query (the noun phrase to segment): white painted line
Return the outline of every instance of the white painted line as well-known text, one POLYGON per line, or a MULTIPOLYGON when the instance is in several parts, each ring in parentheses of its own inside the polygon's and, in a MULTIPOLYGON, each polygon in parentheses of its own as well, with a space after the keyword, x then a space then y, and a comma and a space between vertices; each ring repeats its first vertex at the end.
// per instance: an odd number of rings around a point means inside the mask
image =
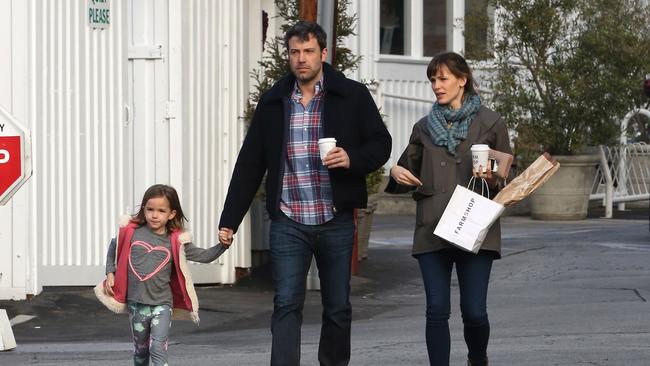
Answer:
POLYGON ((638 244, 616 243, 598 243, 598 242, 594 244, 614 249, 632 250, 637 251, 650 251, 650 245, 638 244))
POLYGON ((10 322, 11 326, 13 326, 27 322, 37 317, 32 315, 27 315, 19 314, 11 319, 10 322))
POLYGON ((399 237, 388 239, 370 239, 369 243, 371 244, 369 245, 377 245, 381 246, 388 245, 412 245, 413 241, 413 236, 408 236, 410 237, 399 237))
POLYGON ((79 343, 25 343, 20 345, 14 352, 19 353, 79 353, 100 352, 123 351, 133 351, 133 343, 111 342, 95 343, 93 342, 79 343))

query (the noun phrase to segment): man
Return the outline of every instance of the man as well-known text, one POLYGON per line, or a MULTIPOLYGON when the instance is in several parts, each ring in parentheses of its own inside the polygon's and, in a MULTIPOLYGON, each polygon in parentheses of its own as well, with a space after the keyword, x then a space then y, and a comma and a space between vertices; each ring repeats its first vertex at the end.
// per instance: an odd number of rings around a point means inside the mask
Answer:
POLYGON ((319 272, 323 309, 321 334, 318 357, 321 365, 347 365, 350 357, 351 306, 349 302, 351 260, 354 230, 353 209, 367 206, 365 175, 381 167, 390 156, 391 138, 366 87, 345 77, 326 63, 326 34, 318 24, 300 21, 287 31, 285 39, 291 73, 277 82, 259 101, 249 130, 238 157, 220 221, 220 241, 230 243, 266 172, 266 207, 271 217, 270 242, 271 262, 275 295, 271 329, 272 333, 271 365, 300 365, 300 337, 306 278, 312 256, 315 256, 319 272), (318 138, 333 137, 338 143, 321 162, 319 154, 318 138))

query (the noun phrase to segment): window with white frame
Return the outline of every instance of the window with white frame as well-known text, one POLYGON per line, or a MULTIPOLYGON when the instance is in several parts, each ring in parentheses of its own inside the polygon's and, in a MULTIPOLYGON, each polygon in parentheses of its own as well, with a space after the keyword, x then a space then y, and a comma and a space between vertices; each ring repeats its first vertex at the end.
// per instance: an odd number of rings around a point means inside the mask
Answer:
POLYGON ((405 4, 404 0, 381 0, 380 5, 380 54, 405 55, 405 30, 406 26, 405 21, 405 4))
POLYGON ((401 55, 416 58, 430 57, 441 51, 450 50, 463 53, 468 59, 484 59, 489 57, 492 20, 492 12, 488 5, 488 0, 380 0, 380 55, 401 55))
POLYGON ((447 50, 447 7, 446 0, 423 0, 422 13, 423 24, 422 31, 422 44, 423 56, 432 56, 440 52, 447 50))

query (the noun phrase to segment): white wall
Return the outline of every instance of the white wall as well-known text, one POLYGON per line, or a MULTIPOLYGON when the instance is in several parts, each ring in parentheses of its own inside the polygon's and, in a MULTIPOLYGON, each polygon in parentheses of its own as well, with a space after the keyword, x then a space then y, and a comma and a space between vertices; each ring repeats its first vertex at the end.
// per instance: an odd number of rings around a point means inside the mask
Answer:
POLYGON ((387 166, 391 166, 395 164, 406 147, 414 124, 422 117, 428 113, 435 98, 430 85, 426 78, 426 68, 429 60, 402 60, 382 57, 378 63, 378 78, 384 95, 382 112, 385 116, 386 123, 393 140, 391 156, 387 166), (416 98, 420 100, 407 100, 402 97, 416 98))
MULTIPOLYGON (((178 189, 197 244, 206 247, 217 243, 217 226, 230 175, 244 135, 241 119, 248 88, 249 55, 247 46, 256 36, 254 28, 249 30, 249 15, 261 2, 191 0, 145 1, 111 1, 111 25, 105 30, 92 29, 86 24, 87 2, 74 0, 0 0, 0 53, 0 96, 0 104, 32 131, 33 177, 0 212, 0 299, 19 298, 39 293, 43 285, 92 285, 103 277, 106 250, 120 214, 136 209, 134 202, 151 180, 174 184, 178 189), (164 59, 128 72, 128 54, 135 44, 130 43, 128 11, 129 2, 147 8, 170 6, 165 12, 156 11, 152 25, 138 23, 152 20, 134 18, 136 27, 167 27, 154 31, 165 39, 164 59), (133 121, 148 124, 157 123, 155 135, 167 141, 142 155, 131 145, 134 132, 133 121), (129 98, 128 90, 151 90, 164 98, 152 98, 156 111, 146 118, 140 118, 144 112, 126 108, 141 92, 129 98), (143 174, 140 184, 135 178, 146 165, 134 163, 153 155, 157 174, 143 174), (132 89, 139 73, 153 73, 149 89, 132 89), (166 159, 161 149, 169 149, 166 159)), ((250 267, 250 232, 245 221, 232 249, 211 266, 192 266, 199 282, 234 282, 235 267, 250 267)))
MULTIPOLYGON (((184 154, 183 159, 184 174, 183 179, 184 200, 197 243, 207 246, 217 243, 218 223, 228 187, 232 170, 245 133, 242 119, 248 87, 249 58, 248 54, 249 34, 248 24, 253 22, 252 11, 247 6, 259 10, 258 2, 183 0, 183 31, 182 82, 184 154)), ((220 282, 234 282, 234 267, 251 267, 250 244, 250 231, 247 218, 236 235, 234 244, 226 256, 218 261, 227 268, 220 273, 220 282)))
MULTIPOLYGON (((37 264, 32 253, 35 249, 33 245, 29 245, 32 232, 23 228, 29 226, 29 200, 32 184, 28 181, 9 203, 0 207, 0 265, 0 298, 9 299, 23 299, 26 293, 40 291, 40 287, 36 282, 36 272, 30 269, 37 264)), ((26 17, 27 7, 24 2, 5 0, 0 0, 0 54, 4 56, 0 58, 0 105, 24 126, 29 127, 29 121, 30 109, 28 103, 28 48, 25 42, 27 31, 27 23, 20 21, 26 17), (14 19, 15 14, 19 19, 14 19)))
POLYGON ((121 1, 111 1, 111 26, 103 30, 89 28, 86 19, 87 8, 85 1, 44 1, 29 1, 26 22, 29 26, 30 100, 32 107, 31 123, 34 152, 34 169, 29 220, 38 263, 38 285, 73 285, 90 284, 102 277, 107 245, 115 230, 117 218, 129 203, 125 188, 125 165, 128 158, 125 154, 126 127, 123 107, 125 102, 125 22, 126 9, 121 1))

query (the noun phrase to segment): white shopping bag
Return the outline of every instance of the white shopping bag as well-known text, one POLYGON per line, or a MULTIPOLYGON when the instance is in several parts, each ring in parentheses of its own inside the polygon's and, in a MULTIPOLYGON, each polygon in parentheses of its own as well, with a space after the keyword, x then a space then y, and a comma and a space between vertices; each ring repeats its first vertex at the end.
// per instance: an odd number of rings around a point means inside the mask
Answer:
MULTIPOLYGON (((504 206, 489 199, 464 187, 457 185, 451 198, 445 209, 445 210, 434 231, 434 234, 467 251, 477 253, 489 229, 504 210, 504 206)), ((487 183, 482 179, 481 185, 487 189, 487 183)), ((471 186, 474 182, 474 177, 470 181, 471 186)), ((489 196, 489 190, 486 195, 489 196)))

